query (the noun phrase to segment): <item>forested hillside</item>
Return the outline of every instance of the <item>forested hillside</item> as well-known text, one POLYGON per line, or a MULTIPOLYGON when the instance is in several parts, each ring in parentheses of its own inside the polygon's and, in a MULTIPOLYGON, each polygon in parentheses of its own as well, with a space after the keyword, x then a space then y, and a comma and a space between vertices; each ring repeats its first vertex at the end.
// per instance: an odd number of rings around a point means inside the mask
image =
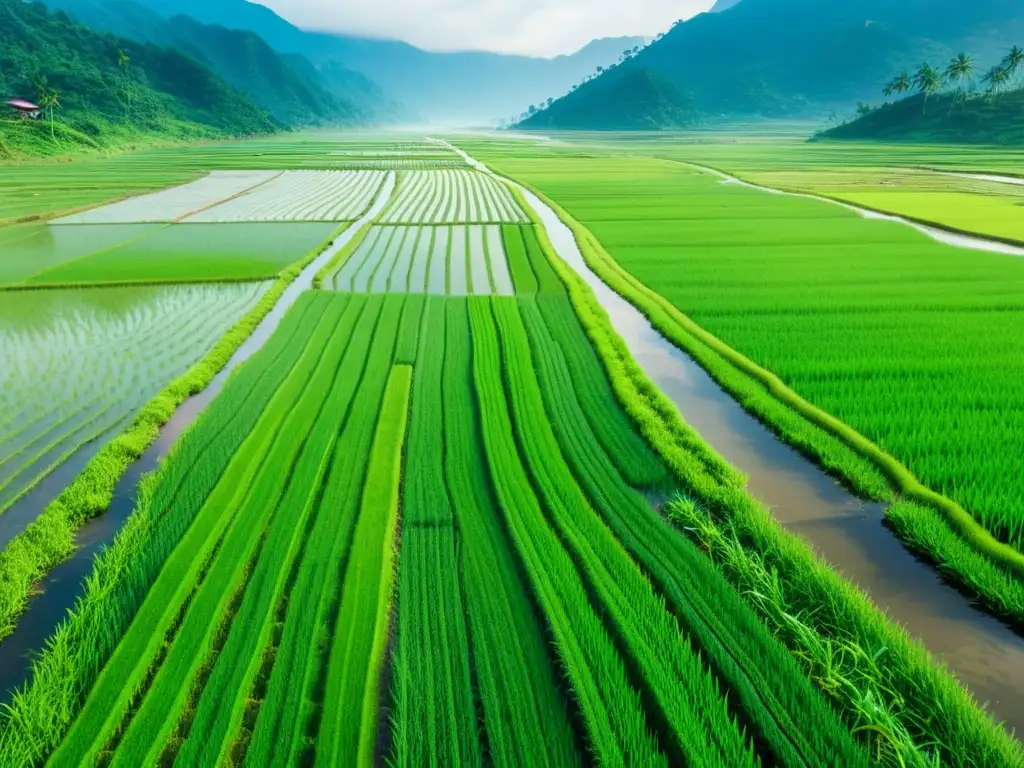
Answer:
POLYGON ((199 62, 177 50, 133 43, 81 26, 62 13, 52 11, 39 3, 25 3, 20 0, 0 0, 0 93, 6 99, 20 97, 46 106, 45 120, 25 121, 5 116, 0 126, 7 152, 50 153, 64 147, 109 145, 148 135, 179 138, 252 135, 273 131, 280 125, 250 99, 199 62))
MULTIPOLYGON (((694 107, 708 118, 823 116, 834 110, 848 110, 860 100, 874 99, 892 73, 924 61, 945 60, 963 48, 975 52, 981 66, 991 64, 1008 47, 1024 36, 1024 20, 1019 0, 899 0, 743 0, 723 12, 702 14, 674 26, 667 34, 631 58, 577 88, 578 92, 602 87, 601 81, 616 72, 647 69, 671 81, 679 90, 692 96, 694 107)), ((610 102, 608 109, 620 108, 610 102)))
POLYGON ((1008 92, 980 95, 965 100, 956 93, 946 93, 928 97, 918 94, 891 104, 886 104, 850 122, 825 131, 816 138, 842 140, 1011 145, 1024 147, 1024 88, 1008 92))
POLYGON ((141 43, 151 43, 180 50, 207 65, 232 85, 250 96, 276 119, 287 124, 306 124, 327 123, 353 124, 369 122, 379 115, 383 100, 378 90, 354 72, 342 85, 333 77, 329 83, 301 54, 282 56, 254 32, 201 23, 190 17, 179 15, 166 19, 147 7, 131 0, 46 0, 47 5, 64 10, 81 23, 141 43))
POLYGON ((669 80, 647 69, 615 71, 609 78, 603 78, 592 88, 581 89, 558 101, 549 108, 538 112, 520 124, 522 128, 533 129, 589 130, 659 130, 684 128, 699 121, 699 114, 695 111, 689 98, 678 90, 669 80))

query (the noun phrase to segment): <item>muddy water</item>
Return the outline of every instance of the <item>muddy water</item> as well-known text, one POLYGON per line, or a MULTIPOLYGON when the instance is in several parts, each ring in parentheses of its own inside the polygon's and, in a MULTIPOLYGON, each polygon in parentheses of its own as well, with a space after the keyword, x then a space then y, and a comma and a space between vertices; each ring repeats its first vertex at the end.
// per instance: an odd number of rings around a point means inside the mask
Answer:
MULTIPOLYGON (((0 643, 0 703, 9 702, 13 691, 29 681, 31 655, 42 647, 85 589, 85 579, 90 572, 94 557, 110 544, 134 508, 137 488, 142 475, 156 469, 184 430, 188 428, 222 389, 230 373, 260 349, 275 331, 287 311, 302 293, 312 288, 313 276, 345 246, 364 224, 379 215, 394 188, 395 174, 390 174, 373 207, 358 221, 347 229, 290 284, 276 304, 218 374, 204 390, 183 402, 142 457, 131 465, 115 486, 114 498, 108 510, 82 527, 76 537, 78 548, 74 556, 52 570, 40 585, 41 592, 33 598, 26 613, 19 621, 15 632, 0 643)), ((40 513, 48 501, 41 496, 35 515, 40 513)), ((53 497, 58 494, 63 487, 54 489, 53 497)))
MULTIPOLYGON (((861 587, 893 619, 922 641, 1007 728, 1024 734, 1024 639, 994 618, 973 608, 967 598, 941 580, 936 570, 916 559, 883 524, 883 507, 852 495, 813 463, 783 443, 725 393, 699 365, 663 338, 633 306, 605 285, 587 266, 571 233, 554 212, 527 189, 519 188, 540 216, 559 255, 587 281, 608 313, 614 326, 646 373, 676 405, 683 416, 724 458, 747 475, 749 492, 769 507, 785 528, 804 537, 831 565, 861 587)), ((474 167, 486 168, 469 158, 474 167)))

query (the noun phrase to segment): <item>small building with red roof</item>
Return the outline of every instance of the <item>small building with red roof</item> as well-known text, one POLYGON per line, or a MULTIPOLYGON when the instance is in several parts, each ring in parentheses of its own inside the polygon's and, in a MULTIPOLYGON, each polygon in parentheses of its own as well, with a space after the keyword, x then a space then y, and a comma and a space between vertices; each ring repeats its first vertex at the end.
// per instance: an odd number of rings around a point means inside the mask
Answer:
POLYGON ((42 111, 41 107, 31 102, 21 99, 7 100, 6 104, 13 109, 24 119, 37 119, 40 115, 42 111))

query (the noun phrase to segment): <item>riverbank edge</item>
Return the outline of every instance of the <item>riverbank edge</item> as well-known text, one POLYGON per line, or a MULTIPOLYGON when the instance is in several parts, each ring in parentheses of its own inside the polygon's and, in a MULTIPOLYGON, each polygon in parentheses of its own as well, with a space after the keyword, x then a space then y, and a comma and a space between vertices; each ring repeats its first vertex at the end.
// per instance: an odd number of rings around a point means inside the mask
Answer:
POLYGON ((153 397, 141 410, 130 425, 90 459, 83 470, 40 514, 0 552, 0 643, 13 632, 18 620, 25 611, 37 583, 75 552, 75 534, 87 521, 105 512, 112 501, 115 487, 122 475, 157 439, 161 427, 169 421, 177 409, 186 399, 204 390, 274 307, 289 285, 351 225, 345 223, 312 250, 281 272, 264 295, 214 346, 204 357, 153 397))

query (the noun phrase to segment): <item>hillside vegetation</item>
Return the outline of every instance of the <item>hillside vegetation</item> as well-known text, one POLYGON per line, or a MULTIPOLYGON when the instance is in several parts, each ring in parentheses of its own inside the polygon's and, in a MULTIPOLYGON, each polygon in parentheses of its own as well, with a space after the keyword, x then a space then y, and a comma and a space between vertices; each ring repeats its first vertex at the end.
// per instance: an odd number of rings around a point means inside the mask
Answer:
POLYGON ((852 121, 818 134, 817 139, 894 141, 905 142, 990 144, 1005 145, 1024 145, 1024 89, 971 99, 967 101, 959 100, 956 94, 942 94, 929 98, 920 93, 894 103, 886 104, 852 121))
POLYGON ((128 42, 78 25, 63 13, 53 12, 38 3, 28 4, 15 0, 0 0, 0 91, 6 98, 21 97, 47 106, 45 120, 27 121, 6 118, 0 124, 5 154, 50 154, 86 147, 111 146, 148 137, 191 139, 262 134, 281 127, 264 110, 198 61, 176 50, 128 42))
MULTIPOLYGON (((708 118, 823 116, 836 108, 845 110, 878 94, 878 84, 900 69, 912 67, 922 60, 945 59, 964 48, 975 51, 981 65, 989 65, 1024 34, 1024 20, 1018 0, 977 0, 968 4, 957 0, 831 0, 744 0, 722 12, 706 13, 676 24, 671 30, 635 55, 575 88, 577 92, 602 88, 614 72, 646 69, 661 75, 693 98, 693 106, 708 118)), ((611 101, 608 110, 624 109, 624 105, 611 101)))
POLYGON ((339 82, 337 77, 324 78, 310 62, 301 55, 281 55, 254 32, 201 23, 188 16, 180 15, 165 19, 150 8, 131 0, 45 0, 52 7, 65 11, 82 24, 134 41, 178 49, 206 65, 232 85, 248 95, 276 119, 287 124, 346 123, 351 124, 365 122, 374 117, 382 99, 371 84, 364 84, 359 76, 352 72, 345 83, 339 82))
POLYGON ((688 96, 682 93, 666 78, 650 70, 642 69, 615 73, 589 88, 577 90, 520 123, 520 128, 535 129, 595 130, 661 130, 685 128, 699 119, 688 96))

